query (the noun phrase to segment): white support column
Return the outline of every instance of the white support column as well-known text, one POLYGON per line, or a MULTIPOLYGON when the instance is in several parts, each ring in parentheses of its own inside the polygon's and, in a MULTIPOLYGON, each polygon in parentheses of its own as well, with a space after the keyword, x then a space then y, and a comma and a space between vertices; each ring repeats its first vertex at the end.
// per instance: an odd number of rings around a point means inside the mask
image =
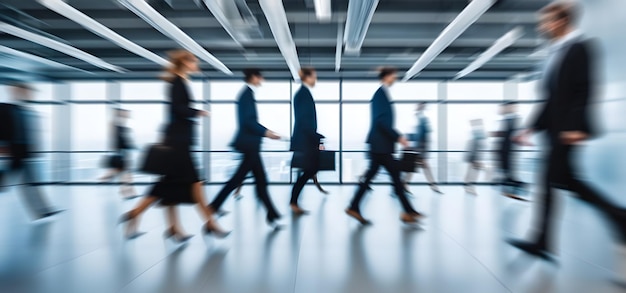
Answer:
POLYGON ((119 102, 121 99, 121 86, 120 82, 116 81, 107 81, 106 86, 106 100, 110 102, 119 102))
POLYGON ((503 98, 505 101, 509 101, 518 100, 518 82, 516 81, 511 81, 513 80, 504 82, 503 91, 503 98))
MULTIPOLYGON (((442 103, 447 100, 448 96, 447 85, 449 84, 445 81, 443 81, 438 84, 438 133, 435 135, 438 135, 438 150, 447 150, 447 107, 445 103, 442 103)), ((436 181, 439 182, 447 181, 447 153, 438 152, 438 169, 436 181)))
POLYGON ((52 174, 51 178, 53 182, 65 182, 70 181, 71 167, 71 155, 69 152, 71 149, 71 128, 72 124, 71 117, 71 106, 67 102, 71 97, 71 88, 69 84, 65 83, 59 83, 53 85, 53 99, 60 104, 54 106, 52 131, 54 131, 52 146, 53 150, 58 152, 52 154, 51 158, 52 174))
MULTIPOLYGON (((211 148, 211 141, 210 137, 212 117, 210 116, 202 120, 204 130, 202 134, 202 141, 201 150, 205 151, 209 151, 211 148)), ((203 80, 203 93, 202 97, 204 110, 211 112, 211 104, 207 102, 211 101, 211 84, 209 80, 203 80)), ((211 181, 211 153, 205 152, 202 156, 202 161, 201 163, 205 172, 204 173, 204 178, 207 182, 211 181)))

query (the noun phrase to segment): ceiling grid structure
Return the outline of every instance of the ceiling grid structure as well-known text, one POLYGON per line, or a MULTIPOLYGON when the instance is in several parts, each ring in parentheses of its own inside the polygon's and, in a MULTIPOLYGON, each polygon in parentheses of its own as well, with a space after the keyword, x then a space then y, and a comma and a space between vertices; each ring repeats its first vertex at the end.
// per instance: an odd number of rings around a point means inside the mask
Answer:
MULTIPOLYGON (((311 65, 318 69, 320 78, 343 78, 350 79, 373 78, 372 71, 384 65, 397 67, 401 72, 406 72, 468 4, 468 0, 383 0, 378 3, 358 55, 345 54, 338 44, 338 27, 345 27, 348 11, 349 0, 330 0, 331 14, 320 19, 313 0, 282 0, 289 28, 300 64, 311 65), (341 52, 339 67, 337 63, 339 48, 341 52)), ((149 79, 158 77, 161 71, 160 65, 139 55, 131 53, 110 40, 96 35, 75 22, 47 8, 36 0, 4 0, 0 8, 0 21, 11 20, 12 24, 32 32, 54 36, 71 46, 126 70, 122 73, 99 68, 80 60, 21 38, 0 32, 0 44, 8 48, 72 67, 53 66, 27 59, 19 60, 40 79, 149 79)), ((544 44, 535 31, 536 11, 550 0, 499 0, 424 68, 413 80, 451 80, 506 33, 517 27, 525 32, 523 36, 463 79, 469 80, 507 80, 517 75, 533 72, 541 59, 528 57, 544 44)), ((201 0, 147 0, 148 4, 217 59, 237 77, 243 68, 253 66, 264 70, 268 78, 292 79, 293 75, 275 39, 269 24, 258 0, 237 0, 239 9, 245 9, 246 35, 235 40, 232 31, 225 30, 224 23, 237 27, 241 21, 235 19, 225 22, 224 17, 237 13, 226 13, 218 20, 201 0)), ((115 0, 66 0, 67 4, 128 40, 163 58, 170 49, 181 48, 180 44, 163 34, 115 0)), ((201 66, 205 76, 212 79, 233 78, 204 61, 201 66)), ((1 76, 19 73, 19 66, 0 67, 1 76)), ((0 62, 8 57, 15 64, 15 57, 0 53, 0 62)))

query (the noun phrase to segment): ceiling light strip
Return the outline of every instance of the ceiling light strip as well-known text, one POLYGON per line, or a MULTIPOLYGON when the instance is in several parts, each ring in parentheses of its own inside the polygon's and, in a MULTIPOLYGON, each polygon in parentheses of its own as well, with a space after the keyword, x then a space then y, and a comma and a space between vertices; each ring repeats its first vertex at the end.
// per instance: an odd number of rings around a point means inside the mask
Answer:
POLYGON ((403 81, 406 81, 419 73, 429 64, 456 39, 494 4, 497 0, 472 0, 466 7, 442 32, 426 50, 408 71, 404 75, 403 81))
POLYGON ((317 20, 321 22, 329 22, 331 19, 332 14, 331 7, 331 0, 314 0, 314 3, 316 15, 317 20))
POLYGON ((125 38, 93 19, 73 7, 61 0, 38 0, 38 2, 50 9, 81 25, 88 30, 108 40, 129 51, 156 63, 162 66, 167 66, 169 61, 125 38))
POLYGON ((175 41, 184 48, 191 52, 217 69, 229 75, 233 73, 218 59, 207 51, 205 49, 179 28, 168 20, 143 0, 117 0, 120 3, 145 21, 163 34, 175 41))
POLYGON ((359 54, 371 22, 373 16, 379 2, 379 0, 349 0, 348 9, 344 35, 345 51, 346 54, 359 54))
POLYGON ((470 64, 466 68, 462 70, 456 75, 455 79, 461 78, 467 75, 481 67, 499 53, 514 44, 523 35, 523 31, 522 27, 517 27, 510 31, 494 42, 494 44, 484 52, 470 64))
POLYGON ((30 60, 52 67, 69 69, 87 72, 87 71, 64 64, 49 60, 45 58, 28 53, 20 51, 7 47, 0 45, 0 53, 11 55, 16 57, 30 60))
POLYGON ((335 72, 339 72, 341 66, 341 62, 343 45, 343 31, 342 22, 339 22, 338 25, 337 37, 337 41, 335 59, 335 72))
POLYGON ((99 58, 69 45, 22 29, 4 22, 0 22, 0 31, 10 34, 15 36, 41 45, 58 51, 89 63, 95 66, 105 69, 117 72, 125 72, 123 68, 110 64, 99 58))
POLYGON ((260 5, 265 15, 276 42, 286 62, 295 81, 299 80, 299 75, 300 65, 295 43, 294 42, 290 30, 282 0, 259 0, 260 5))

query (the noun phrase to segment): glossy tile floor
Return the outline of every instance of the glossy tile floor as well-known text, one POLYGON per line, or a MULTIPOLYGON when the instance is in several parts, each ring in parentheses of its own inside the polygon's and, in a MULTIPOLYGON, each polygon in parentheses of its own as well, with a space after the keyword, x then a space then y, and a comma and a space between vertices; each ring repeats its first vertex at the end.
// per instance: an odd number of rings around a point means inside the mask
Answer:
MULTIPOLYGON (((223 226, 234 231, 228 239, 205 241, 199 234, 201 222, 193 207, 181 207, 182 222, 189 233, 197 234, 185 248, 163 242, 164 218, 161 209, 150 209, 144 217, 140 228, 148 233, 137 240, 124 241, 116 220, 137 201, 120 201, 113 186, 45 186, 46 191, 56 204, 68 210, 50 221, 30 222, 14 188, 0 195, 0 292, 292 292, 594 292, 626 292, 616 281, 615 267, 624 262, 614 250, 609 233, 594 210, 573 198, 562 196, 563 211, 559 221, 558 264, 533 259, 508 246, 503 240, 510 237, 524 237, 530 225, 531 205, 501 197, 492 186, 478 187, 479 197, 465 195, 460 186, 443 186, 444 195, 433 194, 427 187, 413 186, 415 206, 429 216, 420 229, 404 226, 398 220, 399 206, 387 185, 376 186, 363 205, 363 214, 374 221, 374 226, 362 227, 342 213, 356 187, 352 186, 327 186, 332 193, 326 197, 310 186, 306 187, 301 200, 302 206, 312 211, 310 215, 295 219, 286 211, 290 186, 272 186, 270 190, 275 202, 284 215, 285 229, 272 232, 264 222, 264 212, 255 199, 252 186, 245 186, 242 200, 228 199, 225 209, 232 212, 220 220, 223 226)), ((209 197, 214 196, 220 186, 206 187, 209 197)))

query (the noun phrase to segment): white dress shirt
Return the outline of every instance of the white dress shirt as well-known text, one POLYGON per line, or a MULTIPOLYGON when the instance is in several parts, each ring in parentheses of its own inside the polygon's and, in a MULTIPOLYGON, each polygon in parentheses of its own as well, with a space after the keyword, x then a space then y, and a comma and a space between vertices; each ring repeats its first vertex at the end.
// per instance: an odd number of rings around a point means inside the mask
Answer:
POLYGON ((558 68, 563 58, 565 53, 566 53, 564 49, 569 47, 573 41, 578 40, 582 35, 581 31, 575 30, 569 33, 551 44, 548 49, 549 50, 549 54, 544 64, 543 73, 543 80, 547 81, 549 76, 551 75, 556 68, 558 68))

